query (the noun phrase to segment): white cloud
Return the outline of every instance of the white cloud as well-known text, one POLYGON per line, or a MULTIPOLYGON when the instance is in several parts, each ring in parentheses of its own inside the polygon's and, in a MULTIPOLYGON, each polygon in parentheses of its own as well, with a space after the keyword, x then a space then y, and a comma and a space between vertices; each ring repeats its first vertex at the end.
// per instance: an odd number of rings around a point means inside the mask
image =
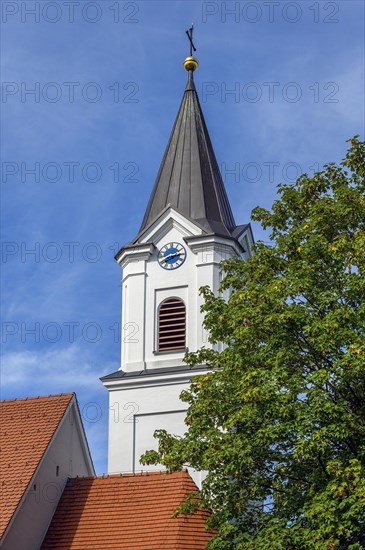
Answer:
POLYGON ((42 351, 13 351, 3 354, 1 362, 2 366, 1 386, 3 394, 8 392, 12 394, 16 391, 16 397, 34 395, 65 392, 81 390, 94 391, 103 391, 98 377, 116 370, 117 365, 105 365, 99 370, 97 376, 95 367, 90 360, 82 357, 81 349, 75 343, 66 348, 42 351))

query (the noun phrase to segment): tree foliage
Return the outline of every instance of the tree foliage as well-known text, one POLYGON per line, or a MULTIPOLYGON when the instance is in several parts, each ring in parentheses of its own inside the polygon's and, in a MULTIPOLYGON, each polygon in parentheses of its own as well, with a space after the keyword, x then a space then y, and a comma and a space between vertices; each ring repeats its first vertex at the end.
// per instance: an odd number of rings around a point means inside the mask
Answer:
MULTIPOLYGON (((188 431, 182 439, 158 430, 159 450, 146 453, 144 461, 163 463, 171 472, 188 465, 208 473, 199 496, 205 506, 214 511, 208 523, 219 532, 209 545, 209 549, 300 550, 365 549, 365 144, 354 137, 345 159, 340 165, 330 164, 312 177, 303 174, 294 185, 279 185, 279 197, 270 210, 255 208, 252 218, 271 230, 271 244, 256 243, 254 256, 247 261, 232 259, 223 262, 224 276, 221 289, 232 289, 228 302, 203 287, 205 322, 212 343, 224 342, 223 352, 205 348, 195 353, 188 353, 186 359, 191 366, 205 364, 212 370, 208 375, 195 378, 189 390, 182 393, 182 399, 189 404, 187 419, 188 431)), ((185 514, 196 506, 196 495, 180 508, 185 514)))

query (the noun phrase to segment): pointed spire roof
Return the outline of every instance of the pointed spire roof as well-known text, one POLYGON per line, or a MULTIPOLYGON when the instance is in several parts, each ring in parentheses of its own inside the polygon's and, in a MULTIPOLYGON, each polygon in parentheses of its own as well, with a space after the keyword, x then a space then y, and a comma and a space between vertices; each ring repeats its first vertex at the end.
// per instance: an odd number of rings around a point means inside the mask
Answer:
POLYGON ((206 125, 194 83, 193 72, 198 65, 197 60, 193 57, 188 57, 183 64, 188 71, 188 81, 183 97, 169 140, 147 207, 141 226, 140 232, 147 228, 162 212, 167 206, 171 206, 186 217, 198 223, 208 233, 231 237, 236 225, 206 125))

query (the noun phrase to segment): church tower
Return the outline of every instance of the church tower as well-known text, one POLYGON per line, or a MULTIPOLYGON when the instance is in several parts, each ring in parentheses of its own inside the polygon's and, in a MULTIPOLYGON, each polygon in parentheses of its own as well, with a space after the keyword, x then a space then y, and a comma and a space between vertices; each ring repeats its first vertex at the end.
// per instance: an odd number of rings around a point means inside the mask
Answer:
MULTIPOLYGON (((193 75, 199 64, 192 54, 183 62, 189 78, 158 174, 138 233, 135 239, 117 253, 116 259, 122 270, 122 346, 120 370, 101 379, 110 396, 108 468, 109 473, 138 471, 157 468, 140 465, 139 458, 146 450, 158 447, 152 433, 157 429, 163 429, 180 436, 187 430, 184 421, 187 405, 179 400, 180 393, 189 386, 192 377, 206 372, 204 365, 191 369, 183 361, 185 352, 211 346, 203 329, 202 299, 199 295, 199 288, 206 285, 217 293, 221 278, 220 261, 230 257, 249 258, 253 239, 250 224, 236 225, 198 98, 193 75)), ((188 34, 192 46, 192 28, 188 34)))

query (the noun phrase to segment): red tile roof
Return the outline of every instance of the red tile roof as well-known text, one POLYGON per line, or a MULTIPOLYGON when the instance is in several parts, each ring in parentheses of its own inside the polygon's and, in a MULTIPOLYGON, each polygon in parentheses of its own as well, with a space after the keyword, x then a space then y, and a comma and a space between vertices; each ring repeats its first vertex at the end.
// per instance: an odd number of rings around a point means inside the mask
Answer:
POLYGON ((17 508, 19 503, 35 472, 74 394, 70 393, 40 397, 0 401, 0 488, 1 492, 0 509, 0 537, 2 536, 17 508))
POLYGON ((91 550, 200 550, 205 548, 214 533, 206 530, 204 525, 209 513, 202 511, 188 517, 184 516, 172 519, 172 514, 189 493, 195 491, 196 487, 187 471, 170 474, 163 472, 150 472, 142 474, 99 477, 75 478, 66 486, 42 546, 42 550, 91 550))

